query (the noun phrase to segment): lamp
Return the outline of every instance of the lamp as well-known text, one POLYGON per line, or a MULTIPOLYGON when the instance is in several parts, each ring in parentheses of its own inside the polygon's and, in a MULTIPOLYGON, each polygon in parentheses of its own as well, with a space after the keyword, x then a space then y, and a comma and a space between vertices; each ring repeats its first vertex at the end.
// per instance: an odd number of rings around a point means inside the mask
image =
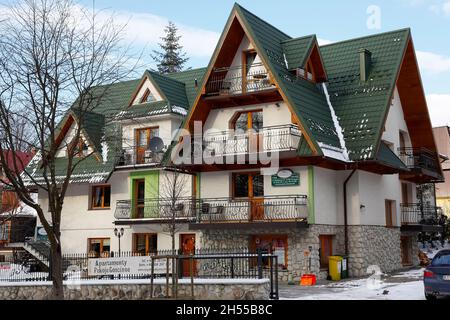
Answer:
POLYGON ((119 250, 119 258, 121 255, 121 244, 120 240, 124 233, 124 228, 119 228, 121 229, 114 228, 114 235, 118 238, 119 250))

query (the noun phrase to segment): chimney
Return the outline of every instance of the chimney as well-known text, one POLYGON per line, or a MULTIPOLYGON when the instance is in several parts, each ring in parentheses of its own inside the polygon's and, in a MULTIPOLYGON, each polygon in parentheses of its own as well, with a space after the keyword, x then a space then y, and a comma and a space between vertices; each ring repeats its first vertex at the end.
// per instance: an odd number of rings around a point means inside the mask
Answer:
POLYGON ((371 66, 371 58, 372 54, 369 50, 362 48, 359 50, 360 64, 360 79, 363 83, 367 81, 371 66))

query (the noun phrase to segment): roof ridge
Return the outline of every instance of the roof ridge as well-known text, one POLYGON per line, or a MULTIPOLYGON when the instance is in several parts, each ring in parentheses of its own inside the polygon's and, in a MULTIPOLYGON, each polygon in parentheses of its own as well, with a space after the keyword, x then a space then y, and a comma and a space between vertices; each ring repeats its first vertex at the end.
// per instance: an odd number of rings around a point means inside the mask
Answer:
MULTIPOLYGON (((169 76, 182 74, 196 71, 199 71, 207 68, 207 66, 203 67, 199 67, 199 68, 185 70, 177 72, 173 72, 165 74, 164 76, 169 76)), ((172 77, 171 79, 173 79, 172 77)))
POLYGON ((293 38, 281 41, 282 44, 293 41, 304 39, 312 37, 316 37, 317 39, 317 35, 315 34, 311 34, 309 35, 298 37, 293 38))
POLYGON ((147 69, 145 70, 153 76, 155 75, 165 79, 177 82, 183 85, 185 85, 185 83, 174 78, 167 76, 167 74, 162 74, 152 70, 147 69))
POLYGON ((285 36, 291 39, 292 39, 292 37, 283 31, 273 25, 265 20, 256 15, 237 3, 234 4, 234 7, 244 11, 250 15, 256 18, 262 22, 276 30, 285 36))
POLYGON ((362 36, 354 38, 344 40, 330 43, 328 44, 323 45, 319 45, 320 48, 327 47, 335 45, 359 40, 371 38, 379 36, 387 35, 392 33, 396 33, 402 31, 409 31, 409 33, 411 29, 408 27, 406 28, 398 29, 385 32, 378 33, 365 36, 362 36))

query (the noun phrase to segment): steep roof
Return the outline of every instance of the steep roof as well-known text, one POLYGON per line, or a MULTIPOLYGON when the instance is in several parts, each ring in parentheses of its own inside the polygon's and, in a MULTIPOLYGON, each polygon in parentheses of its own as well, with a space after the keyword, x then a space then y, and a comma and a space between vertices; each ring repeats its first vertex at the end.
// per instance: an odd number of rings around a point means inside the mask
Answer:
MULTIPOLYGON (((205 69, 196 69, 169 75, 160 75, 150 70, 145 72, 163 94, 165 100, 161 101, 141 104, 129 107, 129 103, 142 81, 142 78, 95 87, 91 89, 93 99, 99 99, 92 111, 77 112, 77 108, 72 106, 58 125, 57 132, 60 132, 65 122, 71 114, 76 119, 83 113, 82 126, 82 131, 98 156, 78 159, 74 159, 76 166, 71 179, 71 183, 98 183, 105 182, 114 170, 116 162, 121 153, 122 132, 121 124, 116 121, 165 114, 175 114, 181 116, 185 116, 190 105, 190 101, 198 89, 195 85, 195 79, 202 79, 205 69)), ((25 170, 39 183, 43 182, 40 166, 40 155, 36 155, 25 170)), ((67 169, 67 158, 57 158, 55 165, 57 180, 62 182, 65 177, 67 169)), ((33 184, 31 179, 24 175, 25 182, 29 185, 33 184)), ((78 105, 75 101, 74 106, 78 105)))
POLYGON ((282 46, 288 65, 289 69, 300 68, 304 66, 309 55, 316 41, 316 35, 310 35, 306 36, 287 40, 282 42, 282 46))
POLYGON ((343 134, 351 160, 365 160, 374 158, 378 147, 391 99, 396 83, 402 60, 410 35, 409 28, 335 43, 320 47, 323 59, 328 76, 328 89, 331 101, 343 129, 343 134), (369 80, 365 82, 360 82, 360 66, 358 50, 362 48, 367 49, 372 53, 369 80))

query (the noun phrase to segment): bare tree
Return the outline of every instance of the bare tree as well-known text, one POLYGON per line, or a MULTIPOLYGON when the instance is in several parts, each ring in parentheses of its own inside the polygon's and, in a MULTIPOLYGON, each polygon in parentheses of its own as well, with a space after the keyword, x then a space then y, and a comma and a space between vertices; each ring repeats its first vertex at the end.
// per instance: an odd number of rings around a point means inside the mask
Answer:
POLYGON ((13 171, 22 166, 19 157, 13 156, 12 165, 8 168, 5 157, 1 156, 0 160, 5 172, 4 184, 13 189, 24 203, 36 210, 38 216, 48 236, 51 250, 50 261, 50 273, 53 284, 52 297, 56 299, 64 299, 60 224, 64 200, 73 172, 78 166, 96 151, 89 151, 80 155, 79 143, 84 122, 108 96, 112 84, 127 78, 136 66, 130 66, 131 60, 128 54, 128 49, 121 45, 121 37, 124 26, 117 26, 111 17, 106 18, 93 10, 88 10, 70 0, 22 0, 6 9, 7 14, 0 22, 0 106, 0 150, 8 150, 15 154, 19 149, 35 150, 36 154, 28 168, 20 175, 15 175, 13 171), (70 141, 61 141, 59 122, 70 114, 74 119, 74 130, 70 141), (48 198, 49 214, 28 193, 30 186, 40 189, 48 198), (58 155, 63 147, 67 150, 63 167, 63 175, 56 170, 58 155), (14 128, 18 120, 23 124, 27 134, 22 136, 14 128))

